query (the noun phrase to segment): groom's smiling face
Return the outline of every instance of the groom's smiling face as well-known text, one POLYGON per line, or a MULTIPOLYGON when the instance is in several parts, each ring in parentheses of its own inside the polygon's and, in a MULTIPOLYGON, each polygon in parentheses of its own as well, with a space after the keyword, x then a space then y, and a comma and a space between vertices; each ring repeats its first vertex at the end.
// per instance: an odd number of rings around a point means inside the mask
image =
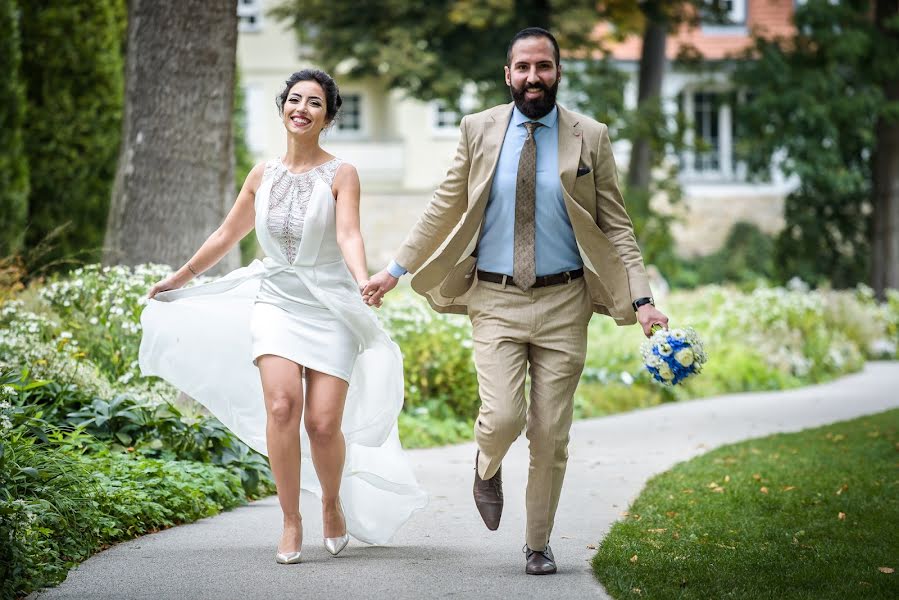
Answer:
POLYGON ((505 66, 505 78, 517 108, 530 119, 539 119, 549 113, 555 105, 558 88, 561 77, 561 67, 557 62, 552 43, 548 38, 540 36, 518 39, 511 49, 509 65, 505 66))

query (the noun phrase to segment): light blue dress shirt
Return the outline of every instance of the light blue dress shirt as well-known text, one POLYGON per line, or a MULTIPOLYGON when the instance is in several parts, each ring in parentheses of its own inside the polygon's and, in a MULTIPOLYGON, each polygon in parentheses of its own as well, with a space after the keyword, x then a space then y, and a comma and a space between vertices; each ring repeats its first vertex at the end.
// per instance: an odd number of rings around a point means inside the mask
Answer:
MULTIPOLYGON (((541 276, 573 270, 583 266, 578 250, 573 230, 564 204, 558 162, 558 109, 554 107, 552 111, 537 121, 544 126, 536 128, 534 136, 537 147, 536 201, 536 229, 535 233, 536 275, 541 276)), ((512 276, 513 270, 515 205, 518 163, 527 132, 524 123, 530 120, 514 106, 501 150, 493 180, 477 250, 478 269, 512 276)), ((395 278, 405 274, 406 270, 392 260, 387 269, 395 278)))

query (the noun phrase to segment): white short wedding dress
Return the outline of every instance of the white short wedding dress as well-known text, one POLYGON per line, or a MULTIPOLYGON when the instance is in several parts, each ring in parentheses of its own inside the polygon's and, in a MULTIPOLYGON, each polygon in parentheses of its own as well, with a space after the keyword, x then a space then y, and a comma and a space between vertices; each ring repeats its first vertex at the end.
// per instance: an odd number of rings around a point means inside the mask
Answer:
MULTIPOLYGON (((257 240, 267 256, 212 282, 158 294, 146 307, 141 318, 143 332, 139 360, 143 374, 159 376, 208 408, 220 421, 253 449, 266 453, 266 414, 256 357, 271 353, 350 382, 342 426, 347 445, 346 460, 340 492, 349 534, 363 542, 385 544, 412 513, 426 505, 428 496, 419 486, 398 439, 397 418, 403 403, 403 372, 401 352, 380 325, 371 308, 365 304, 341 254, 336 238, 335 200, 330 188, 341 162, 337 158, 304 173, 293 174, 277 159, 268 162, 255 200, 257 240)), ((301 426, 301 488, 321 497, 321 488, 313 467, 306 431, 301 426)))

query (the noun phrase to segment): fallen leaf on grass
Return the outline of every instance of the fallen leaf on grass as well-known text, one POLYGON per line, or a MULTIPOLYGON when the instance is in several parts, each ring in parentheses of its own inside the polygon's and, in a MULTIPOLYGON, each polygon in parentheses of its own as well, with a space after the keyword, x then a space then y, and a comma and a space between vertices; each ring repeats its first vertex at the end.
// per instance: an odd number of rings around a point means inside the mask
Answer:
POLYGON ((846 516, 847 515, 843 512, 839 512, 838 515, 838 519, 841 520, 845 520, 846 516))
POLYGON ((667 517, 672 518, 676 517, 679 514, 675 511, 668 511, 665 513, 667 517))
POLYGON ((794 486, 789 485, 782 488, 782 491, 787 492, 796 489, 795 486, 794 486))
POLYGON ((761 476, 761 475, 757 473, 752 475, 752 478, 757 481, 760 481, 762 477, 761 476))
POLYGON ((635 554, 630 558, 630 562, 635 563, 638 561, 638 556, 635 554))
POLYGON ((881 573, 890 574, 894 573, 894 569, 890 567, 878 567, 878 569, 881 573))
POLYGON ((848 490, 848 484, 843 484, 836 490, 835 494, 840 496, 843 492, 848 490))
POLYGON ((648 534, 649 533, 663 533, 668 530, 665 528, 656 528, 652 529, 647 529, 648 534))
POLYGON ((764 494, 768 494, 769 492, 768 488, 764 486, 762 486, 759 491, 764 494))
POLYGON ((632 588, 632 593, 634 593, 638 595, 640 595, 642 592, 640 588, 632 588))
POLYGON ((729 475, 726 475, 724 479, 725 483, 729 483, 731 478, 730 477, 729 475))

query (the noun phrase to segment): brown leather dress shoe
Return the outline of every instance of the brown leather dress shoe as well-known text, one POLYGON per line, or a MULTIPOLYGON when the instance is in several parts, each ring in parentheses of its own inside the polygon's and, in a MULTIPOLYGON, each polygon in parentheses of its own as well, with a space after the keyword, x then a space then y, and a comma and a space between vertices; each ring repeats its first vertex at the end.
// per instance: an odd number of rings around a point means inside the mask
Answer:
POLYGON ((485 524, 489 530, 496 530, 500 522, 503 506, 503 494, 502 489, 501 466, 497 471, 494 476, 486 480, 479 476, 477 468, 479 452, 476 454, 475 475, 473 489, 474 500, 478 510, 485 524))
POLYGON ((546 545, 545 549, 541 551, 536 551, 531 549, 525 545, 524 549, 526 556, 526 574, 535 575, 540 575, 553 574, 557 572, 556 564, 550 546, 546 545))

